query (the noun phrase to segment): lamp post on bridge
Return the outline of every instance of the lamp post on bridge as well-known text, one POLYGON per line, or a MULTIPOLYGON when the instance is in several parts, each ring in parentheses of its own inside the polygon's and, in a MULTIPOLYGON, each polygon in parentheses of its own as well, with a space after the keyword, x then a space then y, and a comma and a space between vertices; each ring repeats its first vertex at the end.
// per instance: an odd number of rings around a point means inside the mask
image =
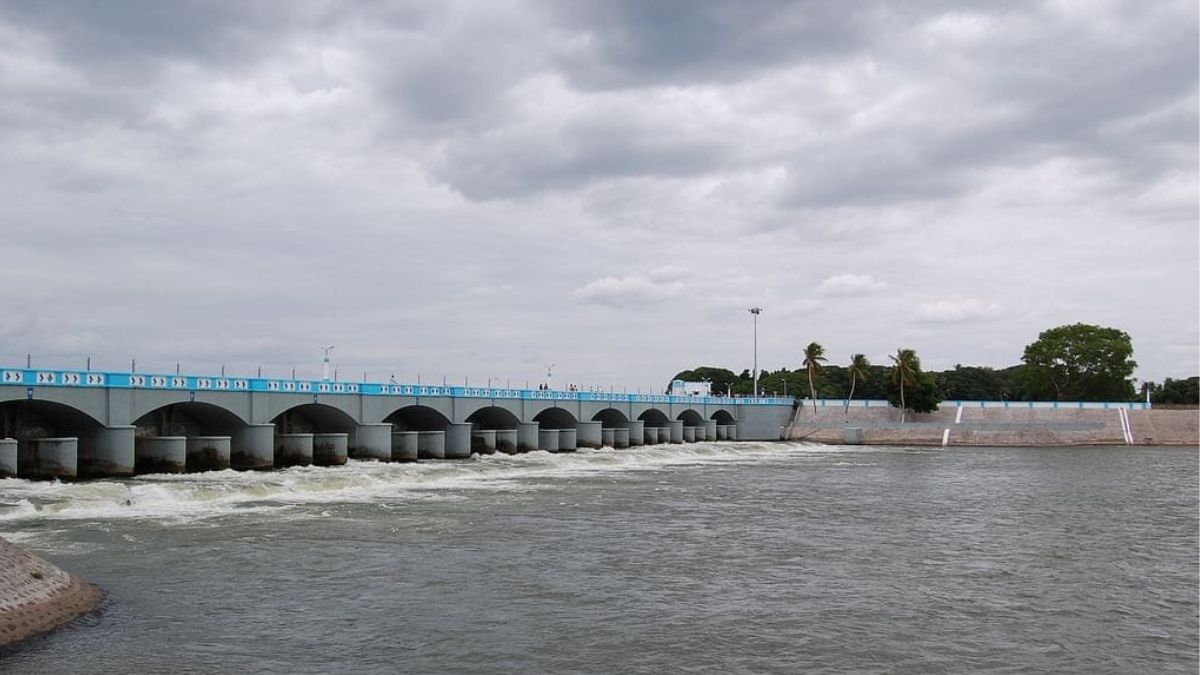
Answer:
POLYGON ((758 397, 758 381, 757 358, 757 319, 759 314, 763 311, 761 307, 756 306, 748 309, 749 313, 753 314, 753 393, 754 397, 758 397))
POLYGON ((331 345, 329 346, 322 346, 323 354, 323 381, 329 381, 330 377, 329 376, 330 361, 329 354, 335 347, 331 345))

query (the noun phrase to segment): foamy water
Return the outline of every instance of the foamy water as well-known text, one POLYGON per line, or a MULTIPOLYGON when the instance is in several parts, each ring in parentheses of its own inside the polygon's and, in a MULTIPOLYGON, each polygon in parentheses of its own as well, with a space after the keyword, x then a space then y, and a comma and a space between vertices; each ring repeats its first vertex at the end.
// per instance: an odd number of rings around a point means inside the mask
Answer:
MULTIPOLYGON (((861 456, 863 448, 792 443, 700 443, 615 450, 610 448, 563 453, 535 452, 512 455, 473 456, 470 460, 423 461, 418 463, 387 463, 352 460, 340 467, 298 467, 268 472, 219 471, 189 474, 155 474, 127 480, 100 480, 71 483, 0 479, 0 530, 9 530, 40 521, 73 520, 156 519, 184 523, 227 515, 280 511, 296 506, 329 503, 386 503, 458 497, 450 494, 468 490, 513 491, 556 488, 552 480, 601 474, 661 470, 685 466, 813 459, 851 452, 861 456)), ((851 467, 862 462, 833 462, 851 467)))

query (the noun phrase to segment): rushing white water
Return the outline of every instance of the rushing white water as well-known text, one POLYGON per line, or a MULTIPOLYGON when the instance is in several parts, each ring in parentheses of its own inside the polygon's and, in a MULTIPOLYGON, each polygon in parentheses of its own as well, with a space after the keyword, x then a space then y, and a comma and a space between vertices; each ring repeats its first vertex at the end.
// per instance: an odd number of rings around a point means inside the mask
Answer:
MULTIPOLYGON (((456 498, 455 493, 465 490, 502 490, 555 489, 555 480, 606 473, 661 470, 670 467, 826 457, 852 450, 844 447, 790 443, 701 443, 616 450, 609 448, 563 453, 534 452, 515 455, 474 456, 469 460, 424 462, 408 464, 352 461, 341 467, 300 467, 270 472, 239 472, 231 470, 190 474, 156 474, 128 480, 104 480, 70 483, 0 479, 0 527, 11 530, 36 521, 65 520, 155 519, 188 522, 231 514, 286 510, 300 504, 393 502, 456 498)), ((856 446, 852 451, 860 456, 864 449, 856 446)), ((840 462, 845 466, 861 465, 856 462, 840 462)))

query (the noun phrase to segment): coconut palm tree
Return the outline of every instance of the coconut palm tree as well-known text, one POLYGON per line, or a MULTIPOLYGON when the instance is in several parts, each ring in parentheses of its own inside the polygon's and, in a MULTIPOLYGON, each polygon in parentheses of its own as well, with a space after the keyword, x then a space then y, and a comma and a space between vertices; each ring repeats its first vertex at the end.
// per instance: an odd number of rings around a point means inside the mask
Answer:
POLYGON ((824 348, 816 342, 811 342, 804 350, 804 365, 807 371, 814 413, 816 413, 816 402, 814 380, 814 374, 820 370, 822 364, 828 360, 824 356, 824 348))
POLYGON ((847 416, 848 414, 848 409, 854 394, 857 379, 867 379, 871 364, 865 355, 861 353, 857 353, 852 355, 850 364, 847 370, 847 372, 851 380, 851 388, 845 406, 847 416))
POLYGON ((893 363, 891 376, 893 382, 900 386, 900 400, 902 413, 901 424, 906 420, 906 406, 904 396, 904 388, 906 384, 911 386, 916 384, 916 377, 920 370, 920 361, 913 349, 899 348, 896 355, 888 355, 893 363))

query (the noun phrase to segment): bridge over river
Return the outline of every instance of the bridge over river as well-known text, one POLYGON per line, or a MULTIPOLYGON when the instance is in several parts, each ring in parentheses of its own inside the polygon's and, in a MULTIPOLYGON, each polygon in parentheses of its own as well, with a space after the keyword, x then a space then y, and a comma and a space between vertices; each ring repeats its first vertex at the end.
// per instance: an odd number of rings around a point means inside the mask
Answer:
POLYGON ((646 444, 779 439, 793 412, 793 398, 683 396, 308 380, 52 370, 0 368, 0 477, 59 478, 128 476, 140 473, 236 469, 259 470, 306 464, 337 465, 350 458, 389 461, 466 458, 474 452, 572 451, 580 447, 628 447, 646 444))

